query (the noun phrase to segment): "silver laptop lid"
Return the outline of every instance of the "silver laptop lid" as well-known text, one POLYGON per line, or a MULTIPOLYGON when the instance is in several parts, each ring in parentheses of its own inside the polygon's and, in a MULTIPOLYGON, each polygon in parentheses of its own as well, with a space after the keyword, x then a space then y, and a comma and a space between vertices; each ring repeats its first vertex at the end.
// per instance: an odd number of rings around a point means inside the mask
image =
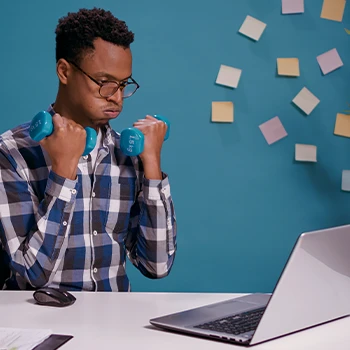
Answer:
POLYGON ((339 318, 350 314, 350 225, 305 233, 300 236, 286 265, 263 316, 252 339, 251 344, 255 344, 270 339, 339 318))

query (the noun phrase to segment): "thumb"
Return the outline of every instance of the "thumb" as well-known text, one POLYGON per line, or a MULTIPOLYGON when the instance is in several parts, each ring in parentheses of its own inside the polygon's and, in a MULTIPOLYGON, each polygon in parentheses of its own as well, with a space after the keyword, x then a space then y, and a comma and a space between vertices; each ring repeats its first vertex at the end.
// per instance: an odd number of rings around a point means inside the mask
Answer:
POLYGON ((64 127, 65 123, 64 124, 64 119, 62 118, 60 114, 56 113, 55 113, 52 118, 53 125, 54 127, 54 131, 56 128, 56 130, 61 127, 64 127))

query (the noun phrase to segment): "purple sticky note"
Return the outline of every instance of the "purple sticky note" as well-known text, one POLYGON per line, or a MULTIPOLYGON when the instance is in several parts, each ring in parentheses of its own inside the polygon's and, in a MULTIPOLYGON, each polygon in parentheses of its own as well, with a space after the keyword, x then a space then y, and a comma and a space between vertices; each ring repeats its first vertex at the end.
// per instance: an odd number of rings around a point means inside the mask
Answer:
POLYGON ((304 13, 304 0, 282 0, 282 14, 287 14, 304 13))
POLYGON ((269 145, 287 136, 287 133, 282 124, 278 116, 277 116, 260 125, 259 127, 269 145))
POLYGON ((343 66, 343 63, 335 47, 334 49, 333 49, 318 56, 317 55, 317 60, 322 71, 324 75, 325 75, 343 66))

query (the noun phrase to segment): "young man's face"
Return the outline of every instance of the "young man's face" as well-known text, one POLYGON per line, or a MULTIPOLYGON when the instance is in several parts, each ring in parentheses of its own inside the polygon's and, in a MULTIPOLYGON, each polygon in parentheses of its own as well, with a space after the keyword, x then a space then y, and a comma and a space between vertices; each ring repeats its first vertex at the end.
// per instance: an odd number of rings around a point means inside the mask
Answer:
MULTIPOLYGON (((78 69, 74 65, 70 64, 70 74, 68 74, 66 87, 68 92, 69 99, 73 109, 79 116, 72 116, 77 121, 83 124, 97 127, 105 124, 119 115, 122 109, 123 103, 123 93, 120 88, 111 97, 102 97, 99 92, 101 87, 95 83, 78 69)), ((94 41, 95 50, 93 54, 88 54, 83 58, 78 66, 85 72, 98 82, 109 81, 122 82, 128 80, 132 73, 132 55, 130 49, 126 49, 98 38, 94 41)), ((100 91, 104 92, 104 89, 100 91)))

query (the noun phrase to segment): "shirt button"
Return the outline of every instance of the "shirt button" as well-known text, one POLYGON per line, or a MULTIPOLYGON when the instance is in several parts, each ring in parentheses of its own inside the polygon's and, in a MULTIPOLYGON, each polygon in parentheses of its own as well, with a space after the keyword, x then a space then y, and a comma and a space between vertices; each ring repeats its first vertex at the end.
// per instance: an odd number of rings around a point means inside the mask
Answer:
POLYGON ((76 194, 77 193, 76 189, 74 189, 70 192, 73 194, 76 194))
POLYGON ((97 268, 94 268, 93 271, 95 273, 97 273, 97 268))
POLYGON ((95 197, 96 196, 95 192, 92 192, 92 197, 95 197))
POLYGON ((161 190, 162 193, 165 193, 166 191, 165 187, 164 189, 163 187, 161 190))
POLYGON ((67 222, 65 221, 63 221, 63 226, 67 226, 67 222))
POLYGON ((97 235, 97 231, 95 229, 93 232, 94 237, 95 236, 97 235))
POLYGON ((85 160, 86 160, 88 159, 88 155, 81 157, 85 160))
POLYGON ((171 226, 172 222, 171 224, 171 220, 169 217, 167 220, 167 225, 170 226, 171 226))

